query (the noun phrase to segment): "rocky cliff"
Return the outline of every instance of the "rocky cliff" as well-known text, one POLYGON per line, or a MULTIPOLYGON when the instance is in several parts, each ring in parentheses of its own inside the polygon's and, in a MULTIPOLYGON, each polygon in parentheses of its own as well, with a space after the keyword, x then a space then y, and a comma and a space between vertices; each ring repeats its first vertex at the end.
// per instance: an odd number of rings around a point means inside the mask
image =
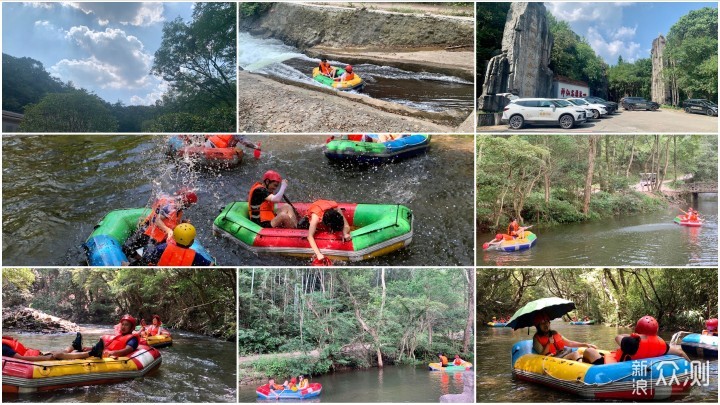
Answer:
POLYGON ((651 100, 660 104, 670 104, 672 99, 671 94, 671 90, 669 82, 664 76, 664 68, 668 65, 664 55, 664 51, 666 43, 666 39, 660 34, 656 39, 653 40, 651 52, 652 71, 651 90, 651 100))
POLYGON ((507 99, 496 95, 502 93, 512 93, 522 97, 548 97, 551 93, 553 73, 549 66, 553 40, 546 17, 546 9, 542 3, 512 3, 507 17, 503 35, 501 54, 494 57, 490 60, 486 71, 482 94, 479 100, 479 109, 487 111, 500 111, 507 104, 507 99))

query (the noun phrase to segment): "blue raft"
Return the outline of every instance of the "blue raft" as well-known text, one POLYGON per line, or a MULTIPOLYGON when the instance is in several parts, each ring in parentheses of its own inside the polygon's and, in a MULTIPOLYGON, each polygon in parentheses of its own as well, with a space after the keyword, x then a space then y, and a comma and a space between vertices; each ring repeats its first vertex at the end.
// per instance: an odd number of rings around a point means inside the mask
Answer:
POLYGON ((568 323, 571 325, 591 325, 595 324, 595 320, 590 320, 588 321, 572 321, 568 323))
MULTIPOLYGON (((426 152, 430 145, 431 136, 423 134, 409 134, 397 139, 381 143, 370 141, 356 141, 348 139, 334 139, 327 143, 324 148, 324 153, 327 158, 333 161, 358 164, 375 164, 388 163, 412 157, 426 152)), ((377 140, 378 135, 369 133, 366 137, 377 140)))
POLYGON ((683 351, 689 355, 698 356, 708 358, 718 358, 718 336, 704 335, 697 333, 692 333, 683 338, 680 343, 683 351))
MULTIPOLYGON (((139 220, 149 214, 150 210, 146 208, 136 208, 111 211, 95 225, 94 230, 87 240, 83 245, 89 266, 121 266, 123 262, 128 262, 128 257, 122 252, 122 246, 129 237, 137 228, 139 220)), ((214 264, 216 262, 196 238, 191 248, 214 264)))

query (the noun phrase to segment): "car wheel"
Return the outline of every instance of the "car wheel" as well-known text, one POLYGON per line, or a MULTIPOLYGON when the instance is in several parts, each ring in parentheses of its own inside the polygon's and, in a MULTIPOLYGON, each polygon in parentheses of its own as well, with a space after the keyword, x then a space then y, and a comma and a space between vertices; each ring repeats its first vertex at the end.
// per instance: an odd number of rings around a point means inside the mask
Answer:
POLYGON ((691 113, 691 111, 689 107, 685 107, 684 110, 686 113, 691 113))
POLYGON ((656 111, 658 108, 659 107, 653 106, 650 108, 650 111, 656 111))
POLYGON ((707 109, 706 111, 706 115, 709 116, 713 116, 715 115, 713 111, 711 109, 707 109))
POLYGON ((560 117, 559 123, 562 129, 571 129, 574 125, 574 118, 570 115, 564 115, 560 117))
POLYGON ((513 129, 520 129, 523 127, 524 123, 524 118, 520 115, 513 115, 509 120, 509 126, 513 129))
POLYGON ((600 115, 598 110, 591 110, 593 117, 593 119, 599 119, 600 115))
POLYGON ((632 111, 634 110, 634 107, 632 105, 628 105, 626 108, 627 110, 632 111))

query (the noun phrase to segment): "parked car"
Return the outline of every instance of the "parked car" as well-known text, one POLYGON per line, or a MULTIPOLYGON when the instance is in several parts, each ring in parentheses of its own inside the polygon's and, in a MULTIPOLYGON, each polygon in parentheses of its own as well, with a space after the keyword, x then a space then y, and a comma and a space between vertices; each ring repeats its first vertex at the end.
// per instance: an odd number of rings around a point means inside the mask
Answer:
POLYGON ((704 114, 710 116, 718 116, 718 105, 708 100, 704 99, 689 99, 683 102, 683 108, 686 113, 693 113, 704 114))
POLYGON ((596 103, 590 103, 582 98, 568 98, 564 99, 570 102, 575 105, 585 108, 588 118, 598 119, 602 116, 607 115, 607 109, 604 105, 596 103))
POLYGON ((563 100, 558 100, 542 98, 525 98, 511 101, 504 109, 501 122, 509 124, 510 128, 515 129, 521 129, 525 124, 558 125, 564 129, 568 129, 573 128, 576 124, 585 122, 587 118, 585 109, 563 100))
POLYGON ((622 105, 625 110, 647 110, 654 111, 659 109, 660 105, 655 102, 649 101, 641 97, 626 97, 621 100, 622 105))
POLYGON ((605 105, 608 111, 608 114, 612 114, 615 113, 618 109, 618 103, 610 101, 605 100, 599 97, 593 96, 589 96, 584 98, 587 101, 591 103, 596 103, 605 105))

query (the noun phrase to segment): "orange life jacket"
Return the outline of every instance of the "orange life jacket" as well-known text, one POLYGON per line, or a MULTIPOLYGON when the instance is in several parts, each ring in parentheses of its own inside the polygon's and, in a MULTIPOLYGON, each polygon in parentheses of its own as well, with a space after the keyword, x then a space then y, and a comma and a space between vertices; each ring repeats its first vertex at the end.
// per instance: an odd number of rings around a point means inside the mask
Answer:
POLYGON ((252 196, 254 191, 258 188, 265 188, 264 184, 260 182, 256 182, 250 189, 248 199, 248 203, 250 219, 256 222, 262 222, 271 221, 275 218, 274 207, 274 203, 270 201, 264 201, 258 205, 252 205, 252 196))
POLYGON ((215 146, 217 148, 227 148, 233 146, 231 142, 235 139, 233 135, 213 135, 206 138, 211 141, 215 146))
POLYGON ((166 247, 157 264, 159 266, 192 266, 196 252, 192 249, 183 247, 173 244, 167 244, 166 247))
POLYGON ((105 335, 101 336, 105 346, 105 349, 112 351, 121 350, 128 346, 127 343, 129 340, 137 337, 133 334, 129 333, 125 335, 115 335, 117 336, 105 335))
POLYGON ((342 77, 342 81, 350 81, 354 79, 355 77, 354 73, 346 73, 344 77, 343 79, 342 77))
POLYGON ((507 234, 512 235, 514 236, 519 230, 519 224, 515 223, 517 222, 512 222, 508 225, 508 229, 507 234))
MULTIPOLYGON (((612 352, 610 357, 617 362, 632 360, 637 360, 661 356, 665 354, 667 350, 666 342, 658 336, 640 335, 640 341, 638 351, 632 355, 623 353, 621 349, 618 349, 612 352)), ((613 361, 608 362, 607 356, 606 355, 606 364, 613 361)))
POLYGON ((154 336, 158 335, 160 327, 159 326, 151 325, 147 327, 146 328, 146 333, 150 336, 154 336))
POLYGON ((462 360, 458 358, 453 361, 453 364, 458 366, 462 364, 462 360))
POLYGON ((319 66, 320 70, 320 73, 325 74, 330 74, 332 70, 331 64, 327 63, 320 62, 319 66))
POLYGON ((9 346, 13 350, 17 353, 23 356, 38 356, 42 354, 39 350, 27 348, 23 345, 16 339, 12 337, 6 336, 2 336, 2 344, 9 346))
POLYGON ((310 380, 304 379, 300 382, 299 383, 298 388, 301 389, 307 388, 309 385, 309 381, 310 380))
MULTIPOLYGON (((565 344, 563 338, 558 332, 552 335, 554 343, 550 348, 550 353, 554 355, 560 352, 565 348, 565 344)), ((541 336, 536 333, 534 337, 544 348, 549 344, 549 336, 541 336)))
POLYGON ((307 212, 308 219, 312 217, 312 214, 316 214, 321 221, 326 210, 338 208, 338 203, 334 201, 328 200, 318 200, 313 203, 309 208, 307 212))
POLYGON ((448 364, 448 360, 446 356, 440 356, 441 364, 442 366, 446 366, 448 364))
POLYGON ((147 227, 144 233, 146 235, 153 239, 157 243, 161 243, 167 238, 167 234, 153 223, 158 213, 165 205, 172 205, 173 209, 167 217, 161 220, 169 229, 174 229, 181 220, 183 211, 175 209, 175 203, 171 197, 161 197, 153 204, 151 212, 145 220, 147 227))
POLYGON ((365 139, 365 135, 361 134, 352 134, 348 135, 348 140, 353 141, 355 141, 359 142, 364 140, 365 139))

